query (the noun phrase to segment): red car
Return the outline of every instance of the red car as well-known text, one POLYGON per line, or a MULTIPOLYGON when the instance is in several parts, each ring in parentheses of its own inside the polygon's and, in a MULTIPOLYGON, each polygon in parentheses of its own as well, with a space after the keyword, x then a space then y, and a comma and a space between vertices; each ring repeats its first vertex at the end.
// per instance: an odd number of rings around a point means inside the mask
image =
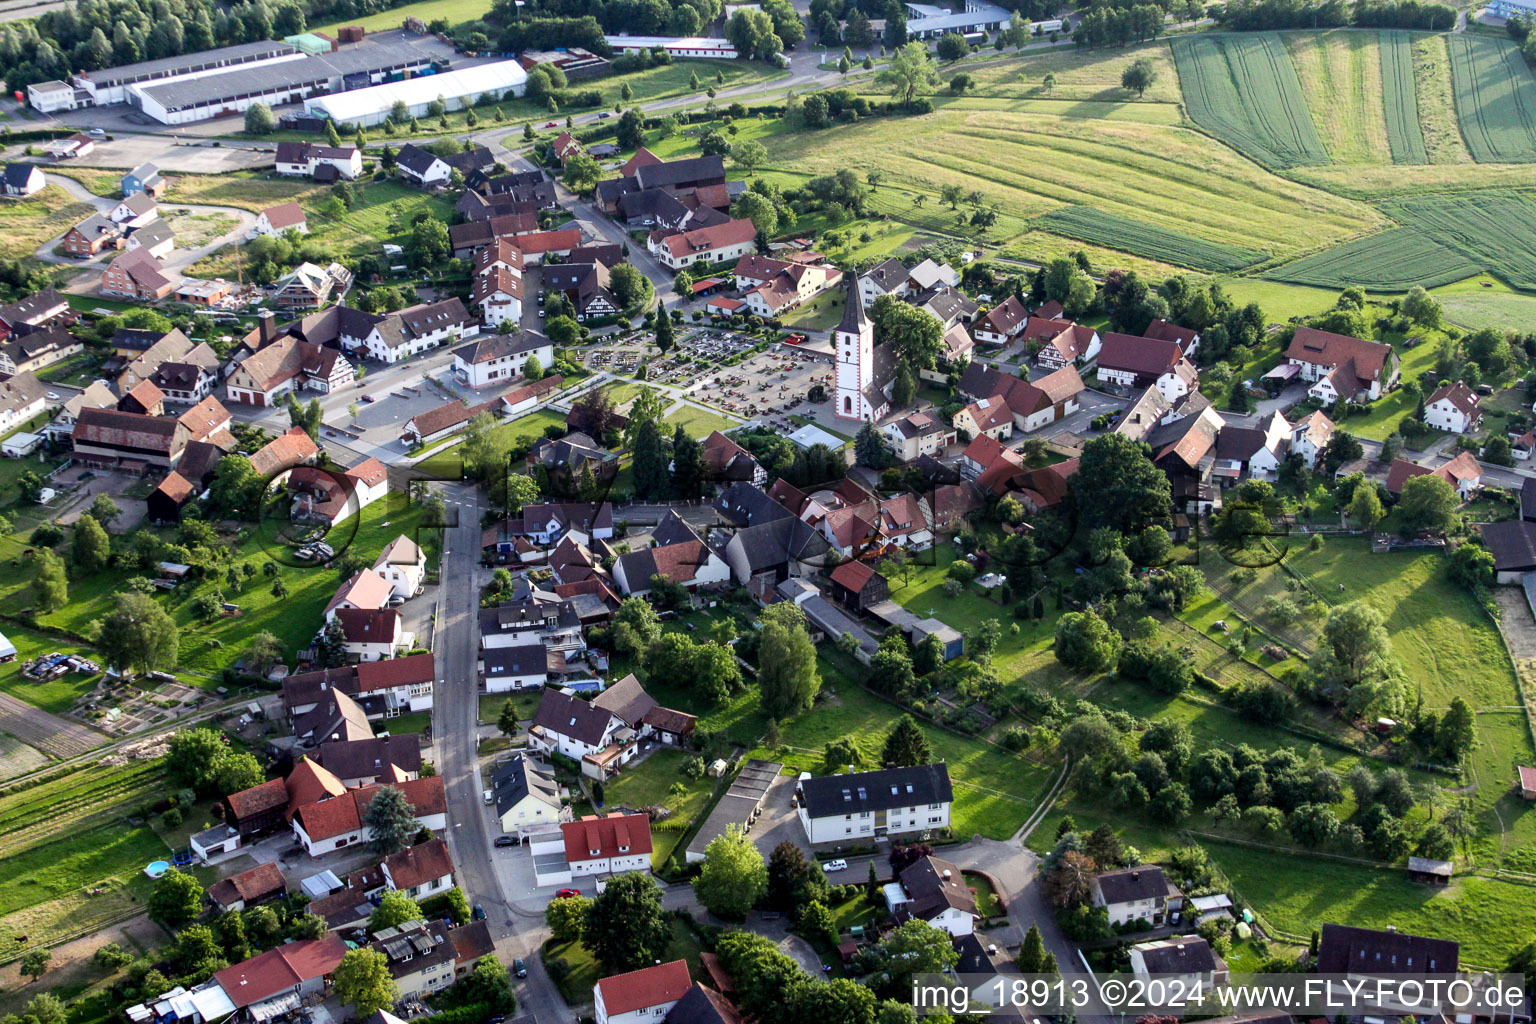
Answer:
POLYGON ((376 400, 374 396, 369 394, 365 394, 361 396, 361 401, 365 403, 372 403, 376 400))
POLYGON ((796 345, 800 345, 806 341, 806 336, 802 333, 794 333, 787 336, 784 340, 787 344, 796 345))
POLYGON ((572 888, 564 888, 557 891, 554 898, 564 898, 580 896, 580 890, 572 888))
POLYGON ((545 128, 551 128, 558 127, 558 123, 554 121, 549 121, 551 122, 547 122, 542 126, 545 128))

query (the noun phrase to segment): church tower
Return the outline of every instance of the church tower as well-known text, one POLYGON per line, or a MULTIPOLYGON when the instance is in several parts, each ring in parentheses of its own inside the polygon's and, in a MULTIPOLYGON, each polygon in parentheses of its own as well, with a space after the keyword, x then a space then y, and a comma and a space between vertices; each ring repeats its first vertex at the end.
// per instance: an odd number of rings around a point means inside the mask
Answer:
POLYGON ((873 326, 865 310, 861 297, 859 275, 854 274, 845 299, 845 308, 842 320, 833 337, 836 372, 836 415, 842 418, 856 420, 870 420, 874 414, 865 396, 873 380, 874 362, 873 326))

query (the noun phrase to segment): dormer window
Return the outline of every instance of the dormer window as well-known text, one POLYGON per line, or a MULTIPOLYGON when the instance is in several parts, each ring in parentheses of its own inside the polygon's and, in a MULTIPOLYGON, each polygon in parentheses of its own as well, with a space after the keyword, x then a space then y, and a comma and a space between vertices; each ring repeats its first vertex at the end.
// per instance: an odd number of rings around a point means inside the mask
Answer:
POLYGON ((631 848, 627 845, 623 845, 619 847, 619 853, 628 853, 631 848))

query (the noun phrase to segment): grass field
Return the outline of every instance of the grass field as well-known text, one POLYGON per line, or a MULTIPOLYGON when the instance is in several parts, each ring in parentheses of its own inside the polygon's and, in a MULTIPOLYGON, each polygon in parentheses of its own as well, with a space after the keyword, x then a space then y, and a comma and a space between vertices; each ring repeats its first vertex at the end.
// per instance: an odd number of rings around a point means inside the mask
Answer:
POLYGON ((724 431, 740 425, 739 421, 702 409, 691 406, 685 406, 665 416, 664 423, 674 429, 681 424, 693 437, 702 438, 717 430, 724 431))
POLYGON ((1177 38, 1172 43, 1189 116, 1206 131, 1262 163, 1278 168, 1329 162, 1329 154, 1314 125, 1294 67, 1279 36, 1263 34, 1177 38))
POLYGON ((373 32, 400 27, 407 18, 416 17, 427 23, 439 19, 447 20, 452 25, 480 18, 489 13, 490 7, 488 0, 426 0, 426 2, 415 3, 372 14, 337 21, 327 25, 308 28, 312 32, 331 32, 340 27, 356 25, 373 32))
POLYGON ((1499 191, 1476 194, 1412 197, 1385 204, 1384 209, 1397 220, 1455 249, 1481 269, 1494 273, 1516 288, 1536 289, 1536 203, 1523 194, 1499 191))
POLYGON ((1400 31, 1382 31, 1378 39, 1383 118, 1392 161, 1398 164, 1423 164, 1429 162, 1420 116, 1413 61, 1412 38, 1408 33, 1400 31))
POLYGON ((1455 101, 1461 132, 1474 160, 1487 163, 1536 162, 1536 83, 1513 41, 1460 34, 1447 37, 1455 101))
POLYGON ((30 197, 0 199, 0 229, 7 241, 7 251, 14 255, 31 255, 38 247, 64 232, 76 222, 94 212, 94 207, 74 199, 59 186, 50 185, 30 197))
POLYGON ((1234 271, 1264 260, 1264 254, 1255 250, 1210 243, 1180 232, 1158 227, 1083 206, 1070 206, 1046 214, 1037 222, 1054 233, 1128 251, 1167 263, 1208 271, 1234 271))
MULTIPOLYGON (((1313 119, 1327 152, 1334 164, 1383 163, 1393 159, 1384 114, 1385 62, 1375 34, 1341 30, 1312 33, 1289 33, 1283 37, 1313 119)), ((1409 112, 1413 110, 1413 85, 1410 66, 1404 66, 1405 74, 1394 82, 1395 91, 1406 84, 1409 112)))
POLYGON ((1370 290, 1390 292, 1404 291, 1415 285, 1433 287, 1458 281, 1482 269, 1479 264, 1420 230, 1406 227, 1391 230, 1323 251, 1280 266, 1265 273, 1268 278, 1327 287, 1361 286, 1370 290))
POLYGON ((1503 330, 1523 330, 1536 320, 1536 296, 1516 292, 1501 282, 1487 276, 1477 276, 1434 290, 1433 294, 1440 302, 1447 318, 1456 324, 1473 329, 1491 327, 1503 330))
POLYGON ((690 780, 681 773, 681 763, 691 755, 674 748, 662 747, 653 752, 639 765, 629 767, 615 780, 605 785, 605 807, 624 807, 636 810, 653 806, 664 806, 671 812, 670 817, 653 829, 652 865, 658 867, 664 865, 694 819, 707 804, 716 782, 706 777, 690 780))
MULTIPOLYGON (((563 426, 565 421, 563 414, 547 409, 540 409, 521 417, 499 424, 492 432, 493 437, 503 450, 509 450, 521 440, 531 441, 540 437, 548 426, 563 426)), ((415 468, 440 479, 457 480, 462 477, 462 458, 458 444, 441 449, 416 464, 415 468)))
POLYGON ((1411 49, 1420 122, 1430 163, 1437 165, 1470 163, 1471 158, 1458 126, 1447 40, 1442 34, 1415 37, 1411 49))

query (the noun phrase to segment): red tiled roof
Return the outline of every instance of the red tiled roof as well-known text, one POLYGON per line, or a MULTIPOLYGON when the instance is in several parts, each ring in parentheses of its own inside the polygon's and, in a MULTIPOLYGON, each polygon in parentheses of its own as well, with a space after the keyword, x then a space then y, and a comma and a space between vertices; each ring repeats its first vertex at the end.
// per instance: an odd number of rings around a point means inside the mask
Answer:
POLYGON ((435 675, 435 659, 431 651, 404 657, 375 662, 360 663, 355 667, 358 684, 358 693, 431 682, 435 675))
POLYGON ((387 469, 376 457, 370 457, 364 461, 344 471, 344 475, 351 477, 370 487, 374 487, 383 482, 387 477, 387 469))
POLYGON ((179 504, 189 499, 195 492, 193 485, 173 469, 160 482, 155 491, 164 495, 173 501, 179 504))
POLYGON ((1392 352, 1390 345, 1324 331, 1309 327, 1298 327, 1285 354, 1286 358, 1326 366, 1339 366, 1353 359, 1355 375, 1362 380, 1373 381, 1381 379, 1383 370, 1392 352))
POLYGON ((280 230, 306 223, 306 217, 303 210, 297 202, 289 202, 274 206, 262 211, 271 227, 280 230))
POLYGON ((648 815, 643 814, 613 814, 603 817, 588 815, 577 821, 561 824, 567 862, 572 864, 597 859, 652 853, 652 840, 648 815), (594 858, 593 850, 598 851, 594 858))
POLYGON ((1427 467, 1420 466, 1401 458, 1396 458, 1390 467, 1386 482, 1386 486, 1389 492, 1395 494, 1399 494, 1407 480, 1415 476, 1431 474, 1433 471, 1427 467))
POLYGON ((1153 339, 1110 332, 1102 335, 1102 345, 1098 358, 1099 368, 1126 371, 1148 376, 1159 376, 1172 370, 1183 355, 1177 342, 1153 339))
POLYGON ((385 857, 383 864, 396 889, 410 889, 452 874, 454 869, 453 862, 444 840, 438 838, 385 857))
POLYGON ((208 888, 208 895, 222 907, 226 907, 238 901, 251 901, 283 891, 286 886, 286 881, 279 866, 273 862, 266 862, 239 874, 221 880, 208 888))
POLYGON ((684 996, 692 984, 686 961, 678 960, 602 979, 598 983, 605 1011, 609 1017, 678 1001, 684 996))
POLYGON ((659 238, 660 243, 675 258, 729 247, 750 241, 756 237, 756 230, 752 220, 737 218, 713 226, 676 233, 659 238))
POLYGON ((214 974, 214 979, 236 1006, 242 1008, 258 1003, 307 981, 333 973, 347 950, 347 944, 336 933, 328 933, 319 939, 298 941, 279 946, 214 974))
POLYGON ((294 426, 251 456, 250 461, 259 476, 267 477, 301 464, 318 453, 318 447, 303 428, 294 426))
POLYGON ((307 757, 302 757, 285 782, 288 799, 287 817, 291 819, 295 811, 306 805, 345 794, 347 788, 334 774, 307 757))
POLYGON ((1426 405, 1432 405, 1442 400, 1448 401, 1453 407, 1474 420, 1481 416, 1479 396, 1463 382, 1459 380, 1453 383, 1441 386, 1426 401, 1426 405))
POLYGON ((286 805, 289 800, 288 790, 283 779, 273 779, 253 787, 229 795, 224 799, 237 819, 246 819, 267 810, 286 805))
POLYGON ((865 585, 877 574, 873 568, 866 563, 850 559, 835 568, 830 575, 830 580, 846 588, 856 594, 862 591, 865 585))
MULTIPOLYGON (((360 829, 366 809, 382 786, 371 785, 347 791, 343 796, 321 801, 299 808, 295 818, 312 841, 329 839, 360 829)), ((442 776, 434 776, 393 784, 406 795, 412 807, 414 816, 418 818, 445 813, 446 801, 442 776)))

